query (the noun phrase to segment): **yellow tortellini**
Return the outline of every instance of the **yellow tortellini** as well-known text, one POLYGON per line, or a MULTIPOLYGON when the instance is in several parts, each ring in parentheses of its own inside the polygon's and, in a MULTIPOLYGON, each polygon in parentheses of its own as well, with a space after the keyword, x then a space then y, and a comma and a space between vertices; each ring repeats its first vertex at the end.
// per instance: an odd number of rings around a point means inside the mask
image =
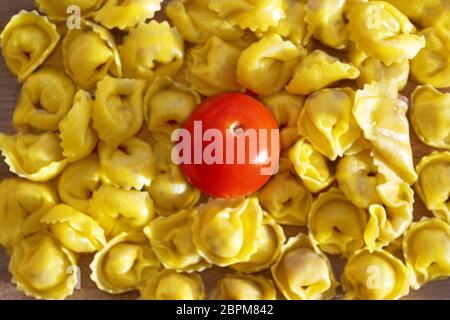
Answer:
POLYGON ((100 140, 111 146, 116 147, 125 141, 137 134, 141 128, 144 120, 143 111, 143 98, 145 81, 132 79, 117 79, 108 76, 98 83, 92 114, 93 126, 98 133, 100 140))
POLYGON ((386 251, 375 251, 371 253, 367 250, 360 250, 350 258, 344 268, 342 279, 342 283, 345 293, 345 299, 352 300, 395 300, 401 298, 409 293, 409 273, 403 262, 386 251))
POLYGON ((0 149, 11 172, 15 173, 20 177, 37 182, 48 181, 60 174, 68 162, 63 156, 59 138, 56 134, 50 132, 46 132, 41 134, 19 134, 10 136, 0 132, 0 149))
POLYGON ((304 49, 300 47, 296 47, 294 43, 282 39, 280 35, 272 33, 264 36, 261 40, 251 45, 243 51, 239 59, 237 67, 237 80, 240 85, 260 95, 271 95, 280 91, 290 79, 294 68, 297 65, 299 58, 303 53, 304 49))
POLYGON ((146 186, 150 186, 153 179, 155 178, 157 171, 156 163, 151 146, 143 140, 136 137, 134 137, 119 145, 117 148, 111 147, 104 143, 100 143, 98 151, 102 173, 102 178, 106 184, 110 184, 117 188, 123 188, 129 190, 133 188, 139 190, 143 189, 146 186))
POLYGON ((285 241, 285 237, 284 232, 281 226, 277 224, 274 220, 266 216, 262 220, 263 225, 258 236, 258 248, 255 254, 254 253, 248 261, 231 265, 234 270, 245 273, 256 273, 267 269, 272 265, 273 265, 280 255, 282 246, 285 241))
POLYGON ((126 77, 135 78, 151 79, 155 76, 174 76, 183 64, 184 54, 184 44, 183 40, 176 29, 171 27, 167 22, 160 23, 153 20, 147 24, 139 24, 137 27, 130 30, 128 35, 123 40, 123 44, 119 47, 120 55, 123 65, 124 74, 126 77))
POLYGON ((74 81, 79 86, 83 89, 87 90, 95 88, 98 81, 102 80, 105 76, 110 75, 120 77, 122 76, 122 67, 116 43, 113 35, 106 29, 98 25, 88 21, 83 21, 80 29, 72 29, 68 31, 64 39, 62 47, 65 71, 74 81))
POLYGON ((72 11, 68 9, 72 6, 77 6, 79 10, 82 17, 91 16, 92 12, 98 9, 106 0, 60 0, 56 1, 52 0, 36 0, 36 3, 40 11, 44 13, 54 20, 63 20, 67 19, 69 15, 74 13, 67 13, 72 11))
POLYGON ((74 252, 81 253, 90 253, 95 252, 103 248, 106 243, 104 232, 101 228, 91 217, 64 204, 60 204, 48 211, 41 220, 41 223, 49 225, 52 233, 59 242, 65 247, 74 252))
POLYGON ((192 225, 192 211, 188 210, 184 210, 166 217, 159 217, 150 222, 149 226, 144 229, 145 234, 147 235, 154 251, 159 260, 165 268, 185 272, 202 271, 210 266, 199 254, 193 242, 192 225))
POLYGON ((211 294, 211 300, 276 300, 276 290, 272 280, 259 276, 239 274, 229 274, 219 280, 216 287, 211 294))
POLYGON ((405 235, 403 241, 403 249, 405 260, 411 276, 411 287, 416 290, 426 283, 434 280, 443 279, 450 277, 450 228, 449 224, 438 219, 434 218, 424 218, 418 222, 414 223, 405 235))
POLYGON ((209 9, 210 0, 172 0, 167 5, 165 11, 167 16, 173 24, 182 35, 185 41, 198 44, 205 43, 212 37, 217 37, 225 41, 231 41, 240 39, 244 33, 239 27, 222 18, 219 17, 217 13, 209 9))
POLYGON ((236 79, 236 72, 237 64, 241 54, 242 49, 236 46, 227 43, 217 37, 212 37, 208 42, 203 45, 199 45, 190 50, 188 56, 187 61, 186 78, 190 83, 193 89, 205 96, 210 96, 225 92, 230 92, 239 90, 239 86, 236 79))
POLYGON ((449 58, 450 52, 450 37, 448 29, 440 28, 429 28, 419 32, 426 38, 426 45, 411 62, 411 74, 413 79, 419 83, 432 85, 437 88, 446 88, 450 87, 450 62, 449 58))
POLYGON ((316 193, 326 188, 333 183, 335 178, 328 165, 328 160, 308 142, 302 137, 288 152, 288 157, 293 166, 295 171, 305 185, 311 192, 316 193))
POLYGON ((318 151, 331 160, 336 160, 337 156, 342 157, 345 152, 349 149, 358 138, 361 130, 352 115, 355 92, 349 88, 338 88, 334 89, 324 89, 313 94, 307 99, 298 120, 298 131, 300 135, 306 137, 318 151))
POLYGON ((164 0, 106 0, 105 4, 93 14, 94 20, 109 29, 117 28, 122 30, 136 26, 136 25, 154 17, 155 13, 161 10, 161 5, 164 0))
POLYGON ((92 195, 101 185, 101 174, 100 167, 97 155, 93 154, 79 161, 69 164, 64 170, 60 176, 58 182, 58 192, 63 202, 82 212, 88 212, 89 206, 89 201, 92 195))
POLYGON ((391 80, 395 80, 397 87, 399 91, 403 90, 407 85, 410 69, 410 64, 408 59, 405 59, 400 62, 393 63, 388 66, 382 62, 374 58, 369 57, 363 51, 352 51, 349 55, 351 62, 360 70, 360 75, 356 80, 360 88, 363 88, 365 84, 369 84, 375 81, 391 80))
POLYGON ((159 271, 160 265, 152 250, 146 238, 143 234, 135 234, 121 233, 109 241, 103 249, 95 254, 93 261, 90 265, 91 272, 91 278, 100 290, 113 294, 118 294, 136 290, 152 276, 159 271))
POLYGON ((449 197, 450 191, 450 152, 435 152, 430 155, 423 158, 417 166, 417 171, 419 178, 415 185, 415 188, 418 194, 428 209, 432 211, 435 216, 449 223, 450 223, 450 201, 449 197))
POLYGON ((425 86, 418 86, 414 91, 411 98, 412 102, 411 113, 411 123, 417 135, 422 142, 430 146, 438 148, 450 149, 450 93, 442 93, 435 89, 431 85, 425 86))
POLYGON ((357 49, 378 60, 389 66, 393 63, 399 63, 405 59, 413 59, 417 54, 425 45, 425 41, 424 37, 414 34, 416 29, 406 16, 388 2, 382 1, 371 1, 369 2, 357 2, 352 4, 348 16, 348 29, 350 33, 350 38, 355 44, 357 49))
POLYGON ((292 146, 300 137, 298 133, 297 121, 305 101, 304 96, 292 95, 284 91, 272 95, 258 97, 271 111, 280 129, 281 149, 283 150, 292 146))
POLYGON ((308 228, 312 239, 320 248, 323 251, 330 254, 339 254, 344 257, 350 256, 364 245, 364 233, 367 222, 366 212, 362 209, 357 207, 348 199, 344 195, 340 190, 333 188, 323 193, 313 202, 313 204, 308 216, 308 228))
POLYGON ((77 161, 87 156, 93 152, 97 145, 98 139, 97 133, 94 129, 91 117, 93 106, 93 101, 89 93, 80 89, 76 94, 74 98, 73 106, 67 114, 65 118, 59 123, 59 127, 61 142, 61 146, 63 150, 63 155, 71 162, 77 161))
POLYGON ((315 50, 300 61, 294 70, 293 77, 286 87, 286 91, 292 94, 308 95, 312 93, 328 86, 340 80, 349 79, 355 79, 359 77, 360 73, 357 68, 350 64, 342 62, 339 59, 329 55, 325 52, 320 50, 315 50))
POLYGON ((259 204, 257 199, 252 197, 244 199, 214 199, 199 207, 193 214, 193 222, 192 229, 194 242, 200 255, 206 259, 210 263, 220 266, 227 266, 241 262, 246 262, 258 251, 258 236, 261 232, 262 226, 263 212, 259 204))
POLYGON ((3 30, 0 36, 0 42, 6 64, 12 73, 17 76, 19 82, 22 82, 48 58, 55 48, 60 38, 55 26, 45 17, 40 15, 35 11, 29 12, 22 10, 19 14, 15 15, 8 23, 3 30))
POLYGON ((275 27, 286 15, 286 3, 282 0, 211 0, 210 3, 209 8, 217 12, 219 16, 229 21, 233 24, 236 24, 243 29, 249 29, 252 31, 265 31, 270 27, 275 27))
POLYGON ((408 105, 397 97, 398 95, 396 86, 393 80, 373 83, 365 86, 363 90, 358 90, 356 94, 355 103, 353 111, 354 116, 359 125, 363 130, 365 138, 371 142, 372 146, 372 154, 374 157, 374 162, 380 172, 390 180, 396 179, 400 178, 410 184, 414 183, 418 179, 414 169, 409 131, 409 124, 406 115, 408 109, 408 105))
POLYGON ((60 122, 66 115, 72 106, 75 93, 75 85, 63 72, 59 72, 53 69, 41 69, 28 77, 21 89, 19 99, 13 117, 13 123, 15 128, 20 132, 26 132, 32 129, 52 131, 56 131, 60 122))
POLYGON ((293 300, 312 300, 331 299, 335 296, 337 284, 329 260, 311 241, 305 234, 300 233, 295 237, 290 238, 288 242, 283 246, 282 253, 275 265, 271 269, 272 275, 278 288, 286 299, 293 300))
POLYGON ((176 272, 171 270, 162 270, 152 275, 143 285, 139 287, 140 295, 140 300, 203 300, 205 297, 205 289, 201 277, 197 274, 193 273, 189 274, 176 272))
POLYGON ((94 219, 104 230, 105 234, 108 238, 113 237, 122 232, 128 232, 141 231, 155 216, 152 200, 147 192, 134 190, 129 191, 122 189, 117 189, 111 186, 103 185, 93 193, 92 198, 89 203, 89 213, 94 219))
POLYGON ((197 93, 185 86, 174 81, 168 77, 157 77, 149 87, 144 100, 144 115, 147 128, 152 135, 157 141, 170 142, 173 131, 183 126, 185 122, 193 111, 201 101, 200 97, 197 93))
POLYGON ((75 288, 79 281, 78 277, 76 256, 71 252, 62 246, 46 231, 42 231, 21 240, 13 246, 12 254, 9 266, 9 270, 13 277, 13 282, 17 284, 17 289, 24 292, 27 296, 33 296, 38 299, 55 300, 61 300, 73 294, 75 288))
POLYGON ((52 185, 48 183, 35 183, 17 178, 11 178, 0 181, 0 245, 6 248, 10 247, 24 236, 43 230, 46 227, 40 223, 40 219, 52 208, 58 203, 58 197, 52 185))

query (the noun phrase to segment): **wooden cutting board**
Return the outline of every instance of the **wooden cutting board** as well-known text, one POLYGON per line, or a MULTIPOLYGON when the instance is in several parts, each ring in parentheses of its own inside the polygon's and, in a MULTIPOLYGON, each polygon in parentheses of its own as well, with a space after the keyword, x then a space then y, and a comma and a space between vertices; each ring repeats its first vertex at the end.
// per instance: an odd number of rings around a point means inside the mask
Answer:
MULTIPOLYGON (((5 132, 10 133, 14 132, 11 122, 12 116, 18 96, 20 88, 14 76, 9 72, 4 63, 3 58, 0 58, 0 132, 5 132)), ((89 266, 92 256, 83 256, 80 262, 81 270, 81 290, 77 290, 69 299, 135 299, 138 295, 134 293, 114 296, 104 293, 96 289, 95 285, 89 278, 90 273, 89 266)), ((11 284, 11 277, 7 270, 9 258, 4 251, 0 248, 0 300, 7 299, 27 299, 27 297, 21 293, 17 292, 15 285, 11 284)), ((412 291, 405 299, 443 299, 450 300, 450 279, 448 280, 434 282, 426 285, 418 291, 412 291)), ((31 10, 34 8, 32 0, 18 0, 14 1, 4 1, 0 7, 0 29, 2 30, 12 16, 22 9, 31 10)), ((208 292, 213 288, 218 279, 225 274, 233 271, 226 269, 213 268, 202 273, 203 279, 208 292)), ((414 153, 414 158, 416 165, 422 156, 431 153, 433 149, 423 145, 411 130, 411 137, 414 153)), ((421 201, 416 196, 415 212, 415 216, 418 217, 429 214, 421 201)), ((342 271, 343 262, 337 258, 331 257, 336 277, 339 279, 342 271)), ((0 180, 11 176, 5 163, 0 159, 0 180)), ((403 94, 409 97, 416 84, 410 82, 403 94)), ((286 228, 287 236, 295 235, 300 230, 295 228, 286 228)), ((340 292, 336 298, 342 297, 342 292, 340 292)))

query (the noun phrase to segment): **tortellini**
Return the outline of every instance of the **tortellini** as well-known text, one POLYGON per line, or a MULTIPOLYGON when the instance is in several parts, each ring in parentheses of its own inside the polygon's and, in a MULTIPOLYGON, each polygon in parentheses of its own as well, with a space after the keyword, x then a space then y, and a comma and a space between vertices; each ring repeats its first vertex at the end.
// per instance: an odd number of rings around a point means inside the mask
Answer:
POLYGON ((120 57, 114 37, 108 30, 97 24, 87 21, 83 21, 80 29, 72 29, 68 31, 64 39, 62 49, 65 71, 74 81, 78 86, 85 90, 89 90, 95 88, 97 83, 108 75, 122 77, 122 67, 120 57))
POLYGON ((449 223, 450 223, 450 201, 449 197, 450 189, 450 152, 435 152, 421 159, 417 167, 419 178, 415 185, 415 188, 418 194, 425 204, 428 209, 432 211, 435 216, 449 223))
POLYGON ((237 271, 247 273, 255 273, 267 269, 272 265, 273 265, 280 255, 282 246, 285 241, 285 237, 283 229, 275 221, 268 217, 264 217, 262 223, 263 225, 257 238, 258 244, 258 248, 255 254, 253 254, 249 260, 245 262, 235 264, 230 267, 237 271))
POLYGON ((407 104, 398 98, 397 88, 393 81, 384 81, 366 85, 363 90, 358 90, 356 94, 355 103, 353 111, 354 116, 359 125, 363 130, 365 138, 371 142, 372 146, 372 152, 375 164, 380 172, 390 180, 399 178, 410 184, 414 183, 418 179, 414 169, 409 131, 409 124, 406 115, 408 108, 407 104))
POLYGON ((292 95, 284 91, 268 96, 261 96, 260 99, 270 110, 275 118, 280 129, 281 149, 283 150, 292 146, 300 137, 298 133, 297 121, 305 101, 304 97, 296 95, 292 95))
POLYGON ((357 68, 350 64, 342 62, 339 59, 329 55, 325 52, 320 50, 315 50, 300 61, 294 70, 293 77, 286 87, 286 91, 292 94, 308 95, 312 93, 328 86, 340 80, 349 79, 355 79, 359 77, 360 73, 357 68))
POLYGON ((144 115, 147 128, 152 135, 157 141, 170 142, 173 131, 183 126, 185 122, 201 100, 198 94, 185 86, 174 81, 168 77, 157 77, 149 87, 144 100, 144 115))
POLYGON ((61 146, 63 150, 63 155, 71 162, 77 161, 87 156, 93 152, 97 145, 98 139, 97 133, 93 127, 93 125, 91 117, 93 105, 93 101, 89 93, 80 89, 76 94, 74 98, 73 106, 67 114, 65 118, 59 123, 59 127, 61 142, 61 146))
POLYGON ((350 33, 350 38, 355 44, 357 49, 378 60, 389 66, 393 63, 399 63, 405 59, 413 59, 417 54, 425 45, 425 37, 414 34, 416 29, 406 16, 388 2, 382 1, 371 1, 369 2, 357 2, 352 4, 348 14, 348 29, 350 33))
POLYGON ((281 19, 286 16, 286 3, 282 0, 236 0, 232 1, 228 0, 211 0, 210 3, 209 8, 217 12, 219 16, 244 29, 249 29, 252 31, 266 31, 269 27, 273 27, 277 26, 281 19))
POLYGON ((64 73, 51 69, 42 69, 32 74, 25 82, 20 93, 19 99, 14 113, 13 120, 14 127, 20 132, 26 132, 32 129, 52 131, 56 131, 60 122, 66 115, 72 106, 75 93, 75 86, 71 80, 64 73))
POLYGON ((307 138, 317 150, 331 160, 336 160, 337 156, 342 157, 345 152, 349 149, 358 138, 361 130, 352 115, 355 92, 349 88, 337 88, 335 89, 324 89, 313 94, 307 99, 298 120, 298 130, 299 134, 307 138))
POLYGON ((6 64, 12 73, 17 76, 19 82, 22 82, 48 58, 55 48, 60 38, 55 26, 45 17, 39 15, 36 11, 28 12, 23 10, 12 18, 3 30, 0 36, 0 42, 6 64))
POLYGON ((0 181, 0 245, 6 248, 10 247, 24 236, 35 233, 46 227, 40 223, 41 218, 52 208, 58 203, 58 197, 52 185, 48 183, 35 183, 17 178, 11 178, 0 181))
POLYGON ((128 79, 117 79, 108 76, 98 83, 92 114, 93 126, 98 133, 100 140, 104 141, 108 146, 116 147, 138 133, 142 126, 144 121, 143 108, 143 98, 145 83, 143 80, 128 79))
POLYGON ((205 43, 212 37, 217 37, 225 41, 231 41, 240 39, 245 33, 237 26, 224 19, 219 17, 217 13, 209 9, 210 0, 173 0, 168 3, 165 11, 167 16, 173 24, 182 35, 185 40, 189 42, 198 44, 205 43))
POLYGON ((134 190, 129 191, 122 189, 117 189, 111 186, 103 185, 93 193, 92 198, 89 203, 89 213, 94 219, 104 230, 105 234, 108 238, 113 237, 123 232, 127 232, 142 231, 143 227, 149 223, 154 218, 155 214, 152 200, 147 192, 134 190))
POLYGON ((229 274, 219 280, 216 287, 213 291, 211 296, 212 300, 276 300, 276 291, 272 280, 260 276, 237 274, 229 274))
POLYGON ((140 295, 140 300, 203 300, 205 297, 205 289, 201 277, 197 274, 193 273, 189 274, 176 272, 171 270, 162 270, 151 276, 143 285, 139 287, 140 295))
POLYGON ((426 45, 411 62, 411 74, 413 79, 419 83, 432 85, 437 88, 446 88, 450 87, 450 63, 448 58, 450 54, 450 37, 448 29, 440 28, 429 28, 419 32, 426 38, 426 45))
POLYGON ((126 77, 135 78, 152 79, 156 76, 173 76, 182 67, 184 56, 184 45, 183 40, 176 29, 171 27, 167 22, 160 23, 153 20, 147 24, 139 24, 137 27, 130 30, 128 35, 124 38, 123 43, 119 48, 120 56, 122 60, 124 73, 126 77))
POLYGON ((282 253, 275 265, 271 269, 272 275, 278 288, 286 299, 293 300, 310 300, 331 299, 335 296, 337 284, 328 258, 317 248, 305 234, 301 233, 294 237, 290 238, 288 242, 283 246, 282 253))
POLYGON ((133 137, 119 145, 117 148, 111 147, 104 143, 100 143, 98 151, 102 173, 102 177, 106 184, 110 184, 118 188, 143 190, 144 186, 149 186, 157 174, 156 162, 150 145, 137 137, 133 137))
POLYGON ((50 132, 46 132, 41 134, 19 134, 11 136, 0 133, 0 149, 11 172, 15 173, 20 177, 37 182, 48 181, 60 174, 67 164, 67 160, 63 156, 59 138, 56 134, 50 132))
POLYGON ((344 268, 342 279, 342 283, 345 293, 345 299, 357 300, 393 300, 401 298, 409 293, 409 272, 403 262, 386 251, 375 251, 371 253, 367 250, 361 250, 356 253, 350 258, 344 268))
POLYGON ((93 14, 94 20, 109 29, 117 28, 122 30, 136 26, 136 25, 154 17, 155 13, 161 10, 161 4, 164 0, 106 0, 105 4, 93 14))
POLYGON ((63 204, 61 204, 52 208, 41 220, 41 222, 50 226, 50 229, 56 239, 68 249, 78 253, 90 253, 95 252, 103 248, 106 243, 104 232, 101 228, 91 217, 68 206, 63 204))
POLYGON ((411 287, 416 290, 426 283, 434 280, 446 278, 450 276, 450 228, 449 224, 438 219, 434 218, 423 218, 418 222, 414 223, 404 236, 403 243, 403 250, 406 263, 411 275, 411 287))
POLYGON ((198 253, 193 241, 192 226, 192 214, 191 210, 184 210, 167 217, 159 217, 150 222, 149 226, 143 229, 148 238, 157 257, 164 267, 168 269, 174 269, 178 271, 190 272, 195 271, 202 271, 210 266, 198 253))
POLYGON ((351 62, 360 70, 360 75, 356 80, 360 88, 363 88, 365 84, 369 84, 375 81, 391 80, 395 80, 397 87, 399 91, 403 90, 407 85, 410 69, 410 64, 408 59, 405 59, 400 62, 393 63, 388 66, 376 59, 368 56, 363 51, 353 51, 349 54, 351 62))
POLYGON ((268 34, 261 39, 244 50, 239 58, 237 68, 237 80, 240 85, 260 95, 271 95, 280 91, 290 79, 294 68, 297 65, 299 58, 303 53, 304 49, 295 46, 292 42, 284 40, 277 34, 268 34))
POLYGON ((411 98, 412 102, 411 113, 411 123, 415 132, 421 141, 430 146, 438 148, 450 149, 450 93, 442 93, 435 89, 431 85, 425 86, 418 86, 414 91, 411 98))
POLYGON ((61 0, 57 1, 51 0, 36 0, 36 3, 40 11, 48 15, 51 19, 56 20, 63 20, 67 19, 70 14, 67 9, 73 6, 77 6, 80 11, 81 16, 84 17, 91 15, 93 11, 99 8, 106 0, 61 0))
POLYGON ((91 278, 100 290, 113 294, 118 294, 136 290, 147 280, 153 275, 159 271, 160 265, 151 248, 146 238, 143 234, 134 234, 121 233, 109 241, 105 247, 95 255, 90 267, 91 271, 91 278))
POLYGON ((66 167, 60 176, 58 182, 58 192, 63 202, 82 212, 88 212, 89 206, 89 200, 91 199, 92 195, 101 185, 101 173, 98 158, 95 154, 93 154, 81 160, 70 164, 66 167))
POLYGON ((48 232, 43 231, 21 240, 13 246, 12 254, 9 266, 9 270, 13 277, 13 282, 17 284, 17 289, 24 292, 27 295, 40 299, 46 299, 61 300, 73 294, 75 288, 79 281, 78 277, 76 256, 71 252, 60 245, 57 242, 48 232))
POLYGON ((311 192, 316 193, 326 188, 333 183, 335 178, 328 165, 327 159, 302 137, 288 152, 288 157, 293 166, 295 171, 305 185, 311 192))
POLYGON ((193 222, 192 229, 194 242, 200 255, 206 259, 210 263, 220 266, 227 266, 241 262, 246 262, 257 252, 258 246, 258 235, 260 234, 262 226, 263 212, 259 204, 257 199, 252 197, 244 199, 214 199, 199 207, 193 215, 193 222))
POLYGON ((186 78, 190 83, 194 90, 206 96, 210 96, 225 92, 230 92, 239 90, 239 86, 236 79, 236 72, 237 64, 241 54, 242 49, 236 46, 227 43, 216 37, 212 37, 207 43, 195 47, 188 52, 186 78))

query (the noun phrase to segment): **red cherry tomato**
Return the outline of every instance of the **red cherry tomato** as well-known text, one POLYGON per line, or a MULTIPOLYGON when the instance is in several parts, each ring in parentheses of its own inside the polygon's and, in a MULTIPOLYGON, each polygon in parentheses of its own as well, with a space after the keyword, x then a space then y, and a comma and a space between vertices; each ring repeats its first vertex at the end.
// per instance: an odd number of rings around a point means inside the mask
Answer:
POLYGON ((279 132, 277 124, 271 112, 258 101, 250 96, 238 93, 227 93, 210 98, 205 101, 197 108, 186 122, 184 127, 190 134, 191 156, 187 156, 184 151, 180 151, 180 156, 185 156, 192 161, 183 161, 180 166, 188 180, 201 191, 215 197, 232 198, 246 196, 260 189, 278 169, 278 165, 280 153, 279 146, 279 132), (223 137, 222 141, 215 136, 205 140, 207 129, 213 129, 216 134, 220 133, 223 137), (208 154, 213 156, 217 160, 213 163, 205 161, 208 154), (212 142, 223 150, 222 154, 212 147, 212 142), (244 138, 245 145, 239 143, 238 137, 244 138), (195 151, 199 157, 195 162, 195 151), (203 156, 200 162, 198 161, 201 154, 203 156), (199 128, 201 123, 201 134, 199 128), (255 134, 251 136, 250 131, 255 134), (258 146, 256 150, 253 146, 258 146))

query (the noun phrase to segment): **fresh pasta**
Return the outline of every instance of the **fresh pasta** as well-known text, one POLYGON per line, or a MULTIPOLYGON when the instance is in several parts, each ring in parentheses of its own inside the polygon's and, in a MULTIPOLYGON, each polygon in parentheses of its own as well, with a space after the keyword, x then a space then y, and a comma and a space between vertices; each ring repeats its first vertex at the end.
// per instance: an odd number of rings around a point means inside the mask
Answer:
POLYGON ((218 281, 217 287, 213 291, 211 295, 212 300, 276 300, 276 292, 275 287, 272 281, 264 277, 251 275, 237 274, 229 274, 218 281))

